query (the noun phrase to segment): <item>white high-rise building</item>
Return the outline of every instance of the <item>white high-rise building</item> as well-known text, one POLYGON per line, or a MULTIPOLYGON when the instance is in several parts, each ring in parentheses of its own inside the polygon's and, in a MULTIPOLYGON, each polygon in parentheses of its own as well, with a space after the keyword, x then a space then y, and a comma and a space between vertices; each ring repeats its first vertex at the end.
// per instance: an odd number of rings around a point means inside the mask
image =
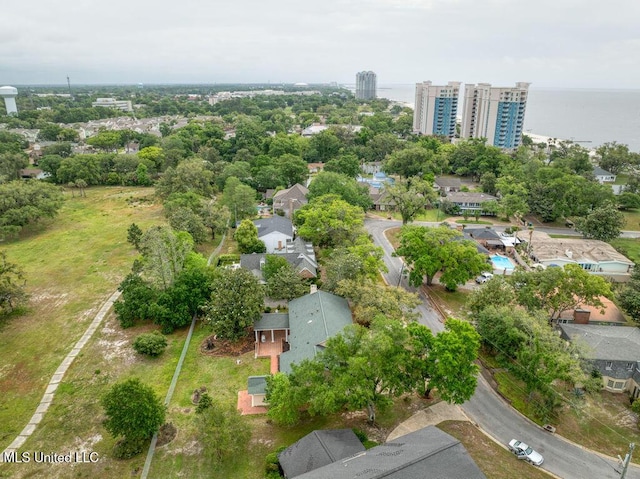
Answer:
POLYGON ((456 121, 458 101, 460 89, 460 82, 449 82, 444 86, 440 86, 432 85, 431 80, 416 84, 415 105, 413 123, 413 128, 414 132, 426 135, 436 135, 445 136, 451 139, 455 136, 456 130, 456 121))
POLYGON ((488 144, 502 148, 517 148, 521 144, 528 90, 530 83, 518 82, 515 87, 492 87, 489 83, 469 84, 465 85, 461 133, 461 138, 487 138, 488 144))
POLYGON ((7 115, 17 114, 18 112, 16 103, 15 99, 18 94, 18 90, 14 87, 8 86, 0 87, 0 97, 4 98, 7 115))
POLYGON ((364 100, 375 99, 377 95, 377 79, 376 74, 372 71, 363 71, 357 73, 356 78, 356 94, 355 92, 356 99, 362 99, 364 100))

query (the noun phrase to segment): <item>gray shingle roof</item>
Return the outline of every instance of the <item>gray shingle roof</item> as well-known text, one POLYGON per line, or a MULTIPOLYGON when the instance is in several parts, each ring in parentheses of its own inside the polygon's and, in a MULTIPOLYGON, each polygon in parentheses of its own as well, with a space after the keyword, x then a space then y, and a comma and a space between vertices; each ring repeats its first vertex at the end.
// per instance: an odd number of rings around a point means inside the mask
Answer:
POLYGON ((454 479, 486 479, 486 477, 473 461, 462 444, 456 439, 433 426, 429 426, 391 441, 350 458, 343 459, 299 476, 298 479, 383 479, 439 479, 443 478, 454 479))
MULTIPOLYGON (((308 256, 310 255, 299 253, 285 253, 281 254, 277 254, 277 256, 285 258, 290 265, 298 272, 299 272, 306 268, 313 276, 317 276, 317 265, 314 255, 308 256)), ((260 265, 261 261, 266 261, 267 253, 254 253, 252 254, 242 254, 240 260, 240 266, 245 269, 252 271, 255 276, 262 280, 262 271, 260 265)))
POLYGON ((308 201, 306 196, 310 191, 304 186, 300 184, 296 184, 291 187, 287 189, 281 190, 274 194, 273 197, 274 204, 281 204, 285 206, 290 199, 294 201, 294 205, 300 206, 301 205, 307 204, 308 201))
POLYGON ((595 166, 593 172, 594 176, 616 176, 611 173, 598 166, 595 166))
POLYGON ((365 448, 351 429, 342 429, 338 430, 317 430, 305 436, 277 456, 286 478, 291 479, 324 466, 359 453, 363 452, 365 448))
POLYGON ((465 230, 473 239, 483 239, 487 240, 492 239, 501 239, 498 233, 491 229, 485 228, 468 228, 465 230))
POLYGON ((561 324, 560 327, 569 338, 573 341, 577 341, 586 344, 592 359, 596 359, 616 361, 636 361, 640 360, 640 330, 636 327, 612 326, 587 325, 573 324, 561 324))
POLYGON ((255 220, 252 222, 258 227, 258 237, 264 236, 272 232, 279 232, 287 235, 293 238, 293 225, 290 219, 277 215, 272 216, 272 217, 255 220))
POLYGON ((289 337, 290 350, 280 355, 280 372, 291 373, 291 363, 298 363, 305 359, 312 359, 318 350, 318 346, 329 338, 342 331, 347 324, 352 324, 351 312, 345 299, 324 291, 319 291, 300 297, 289 302, 289 322, 291 331, 289 337))
POLYGON ((248 381, 248 394, 254 395, 257 394, 265 394, 266 390, 266 376, 249 376, 248 381))
POLYGON ((261 319, 257 321, 254 325, 254 331, 273 330, 289 329, 289 313, 263 313, 261 319))
POLYGON ((438 186, 443 187, 456 187, 460 188, 461 186, 461 181, 459 178, 443 177, 436 177, 435 182, 438 186))

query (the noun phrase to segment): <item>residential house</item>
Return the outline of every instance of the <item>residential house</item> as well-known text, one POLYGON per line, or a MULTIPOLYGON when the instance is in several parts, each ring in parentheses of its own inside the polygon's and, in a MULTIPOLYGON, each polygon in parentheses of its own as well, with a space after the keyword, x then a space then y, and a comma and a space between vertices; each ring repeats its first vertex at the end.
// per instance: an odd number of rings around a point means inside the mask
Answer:
POLYGON ((450 192, 446 195, 445 200, 456 205, 460 208, 461 212, 468 211, 473 214, 474 211, 478 210, 482 210, 483 203, 494 201, 498 201, 497 197, 485 193, 469 192, 450 192))
POLYGON ((529 249, 529 255, 534 261, 548 267, 561 266, 568 264, 577 264, 582 268, 590 273, 606 277, 614 281, 623 282, 629 279, 634 263, 629 259, 617 251, 610 245, 602 241, 590 239, 570 238, 551 238, 546 235, 537 235, 535 239, 530 242, 529 249))
POLYGON ((292 479, 306 473, 358 454, 365 452, 365 448, 352 429, 340 429, 336 430, 316 430, 303 437, 278 455, 278 459, 285 478, 292 479))
POLYGON ((301 208, 303 206, 308 203, 307 196, 309 192, 308 188, 300 184, 296 184, 289 188, 278 191, 273 196, 273 211, 275 215, 279 211, 283 211, 287 218, 292 218, 294 212, 301 208))
MULTIPOLYGON (((313 249, 311 254, 305 253, 282 253, 277 256, 283 257, 298 273, 301 277, 309 279, 317 276, 317 263, 314 256, 313 249)), ((252 272, 261 283, 264 283, 262 271, 266 262, 267 254, 260 254, 254 253, 252 254, 242 254, 240 258, 240 266, 252 272)))
MULTIPOLYGON (((434 426, 428 426, 365 451, 360 451, 326 465, 312 469, 315 465, 327 460, 330 454, 340 446, 340 440, 346 440, 346 435, 335 438, 336 446, 332 445, 333 436, 326 436, 323 442, 308 439, 309 450, 303 451, 298 447, 291 453, 286 450, 279 455, 288 466, 291 462, 289 458, 307 459, 307 463, 298 463, 293 470, 294 474, 300 471, 307 471, 298 475, 285 475, 289 479, 351 479, 355 478, 368 479, 449 478, 486 479, 484 473, 479 469, 462 444, 458 440, 434 426), (329 452, 321 448, 330 444, 329 452)), ((352 440, 348 440, 349 447, 356 448, 352 440)))
POLYGON ((434 190, 438 191, 441 196, 445 196, 449 193, 454 192, 460 192, 462 186, 461 182, 459 178, 451 177, 444 177, 440 176, 435 178, 434 185, 434 190))
POLYGON ((595 165, 593 172, 596 180, 601 184, 606 183, 614 183, 616 180, 616 175, 605 170, 595 165))
POLYGON ((389 195, 385 192, 383 187, 375 187, 369 184, 369 195, 372 202, 372 209, 379 211, 393 211, 396 205, 395 201, 389 197, 389 195))
POLYGON ((258 229, 258 237, 266 244, 266 252, 272 254, 285 253, 287 241, 293 240, 294 236, 293 224, 290 219, 276 215, 252 221, 258 229))
POLYGON ((588 356, 593 368, 602 374, 603 388, 612 392, 629 392, 633 398, 638 398, 640 394, 640 329, 636 327, 610 326, 579 324, 560 324, 559 327, 563 338, 582 345, 587 351, 588 356))
POLYGON ((380 161, 376 161, 374 162, 368 162, 362 163, 361 168, 362 172, 365 174, 369 175, 373 175, 382 171, 382 162, 380 161))
POLYGON ((52 176, 48 172, 44 172, 43 170, 35 168, 28 168, 19 170, 20 177, 23 179, 36 179, 40 180, 52 176))
POLYGON ((627 322, 619 308, 609 299, 601 295, 599 298, 603 306, 602 307, 587 305, 578 305, 575 309, 571 309, 561 312, 556 323, 563 324, 580 324, 603 325, 611 325, 615 326, 626 325, 627 322))
POLYGON ((321 172, 324 170, 324 165, 326 165, 322 162, 317 162, 313 163, 308 163, 307 165, 309 174, 313 174, 321 172))
MULTIPOLYGON (((255 344, 255 357, 268 357, 277 358, 277 368, 272 368, 272 373, 279 372, 290 373, 292 363, 299 363, 305 359, 311 359, 320 351, 324 349, 326 340, 340 332, 348 325, 352 323, 351 311, 345 299, 330 293, 313 288, 311 293, 288 302, 288 313, 266 313, 254 324, 255 344)), ((255 377, 252 383, 253 390, 258 390, 255 377)), ((262 381, 266 381, 266 377, 262 377, 262 381)))

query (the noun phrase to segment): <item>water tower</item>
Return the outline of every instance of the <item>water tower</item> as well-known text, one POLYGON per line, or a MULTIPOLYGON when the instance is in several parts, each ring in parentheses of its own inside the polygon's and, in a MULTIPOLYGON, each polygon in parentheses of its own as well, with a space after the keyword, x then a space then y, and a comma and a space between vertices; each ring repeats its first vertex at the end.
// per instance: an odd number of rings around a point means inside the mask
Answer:
POLYGON ((9 115, 13 114, 17 114, 17 108, 15 98, 18 94, 18 90, 14 87, 8 86, 0 87, 0 97, 4 98, 5 105, 7 114, 9 115))

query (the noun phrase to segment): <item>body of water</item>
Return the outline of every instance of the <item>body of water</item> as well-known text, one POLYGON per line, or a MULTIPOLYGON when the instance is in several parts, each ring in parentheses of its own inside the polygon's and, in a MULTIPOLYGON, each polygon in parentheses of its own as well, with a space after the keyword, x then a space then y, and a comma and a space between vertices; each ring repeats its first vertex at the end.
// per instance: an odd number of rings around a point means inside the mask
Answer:
MULTIPOLYGON (((524 128, 526 132, 562 139, 571 139, 588 148, 594 148, 606 142, 615 141, 629 145, 631 151, 640 152, 640 90, 568 89, 538 89, 531 87, 529 91, 524 128)), ((381 84, 378 89, 378 96, 404 102, 413 106, 415 99, 415 84, 381 84)), ((459 105, 459 115, 462 110, 462 96, 459 105)))

